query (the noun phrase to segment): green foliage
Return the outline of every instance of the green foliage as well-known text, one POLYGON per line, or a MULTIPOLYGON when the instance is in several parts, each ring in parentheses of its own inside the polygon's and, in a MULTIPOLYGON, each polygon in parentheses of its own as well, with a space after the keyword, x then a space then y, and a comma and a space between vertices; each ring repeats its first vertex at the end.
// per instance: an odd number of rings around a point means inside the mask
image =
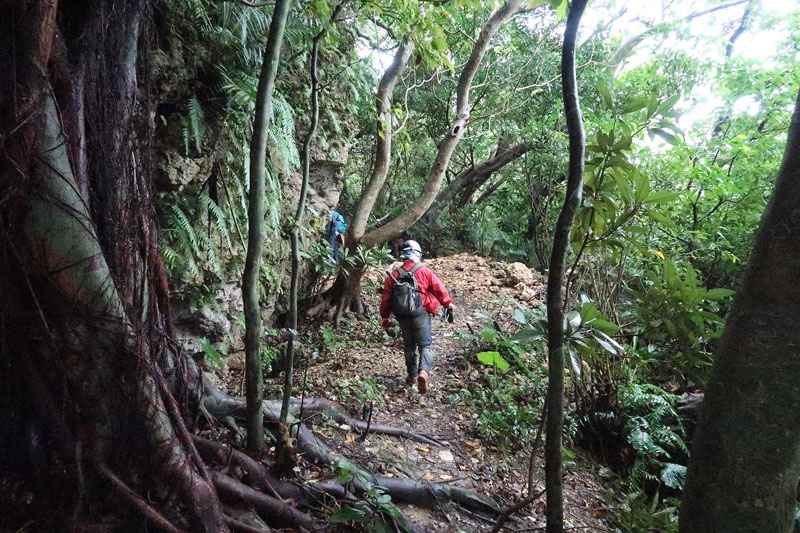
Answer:
POLYGON ((202 338, 201 341, 205 356, 205 360, 214 366, 220 368, 223 366, 222 355, 207 338, 202 338))
POLYGON ((502 333, 488 323, 483 326, 479 335, 461 334, 464 338, 488 344, 493 350, 478 352, 474 358, 485 367, 486 382, 472 382, 469 388, 462 389, 457 397, 450 398, 452 402, 459 401, 462 396, 465 402, 473 411, 479 433, 507 450, 518 450, 528 444, 541 419, 543 399, 546 386, 546 366, 544 362, 541 323, 542 311, 538 309, 531 310, 519 307, 513 311, 512 316, 523 329, 511 334, 502 333))
POLYGON ((680 501, 675 498, 667 498, 662 501, 658 496, 652 498, 643 492, 638 490, 622 494, 621 502, 613 502, 613 511, 608 518, 609 523, 617 532, 632 533, 647 532, 678 533, 678 513, 680 501))
POLYGON ((508 371, 510 367, 509 363, 504 359, 500 356, 499 352, 493 351, 489 351, 485 352, 481 352, 475 355, 479 361, 486 365, 496 368, 502 371, 508 371))
POLYGON ((661 269, 647 271, 631 291, 634 301, 633 312, 640 326, 635 330, 644 344, 638 351, 643 363, 649 365, 657 376, 675 375, 701 383, 705 383, 712 360, 711 355, 712 342, 721 335, 725 320, 717 313, 722 309, 721 304, 734 294, 732 290, 723 288, 707 289, 700 285, 697 271, 689 265, 677 265, 670 258, 665 258, 661 269))
POLYGON ((346 345, 346 340, 340 335, 333 330, 323 325, 321 329, 322 342, 325 349, 329 354, 334 354, 346 345))
POLYGON ((357 500, 347 500, 346 505, 329 516, 328 522, 332 524, 354 523, 363 525, 368 532, 380 533, 396 531, 397 523, 402 517, 400 512, 391 502, 391 497, 380 487, 374 484, 371 476, 346 461, 341 461, 336 464, 337 482, 349 487, 356 479, 363 489, 357 500))
POLYGON ((386 387, 377 383, 369 378, 357 378, 337 380, 334 384, 338 398, 343 399, 349 398, 353 399, 361 410, 368 408, 371 404, 382 405, 385 403, 385 399, 386 387))

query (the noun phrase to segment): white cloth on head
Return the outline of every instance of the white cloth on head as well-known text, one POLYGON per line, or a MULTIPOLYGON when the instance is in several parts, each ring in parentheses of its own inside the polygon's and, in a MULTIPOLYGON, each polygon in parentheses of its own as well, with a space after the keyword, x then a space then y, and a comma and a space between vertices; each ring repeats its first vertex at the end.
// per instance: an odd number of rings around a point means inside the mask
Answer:
POLYGON ((412 250, 408 250, 403 253, 403 257, 408 260, 418 263, 421 261, 422 254, 420 252, 412 250))

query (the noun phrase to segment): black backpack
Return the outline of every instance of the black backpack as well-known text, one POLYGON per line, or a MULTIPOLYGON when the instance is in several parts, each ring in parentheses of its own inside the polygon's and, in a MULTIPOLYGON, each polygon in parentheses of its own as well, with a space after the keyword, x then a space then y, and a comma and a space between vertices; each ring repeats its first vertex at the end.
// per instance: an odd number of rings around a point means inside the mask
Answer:
POLYGON ((391 305, 394 315, 399 318, 411 318, 416 316, 422 311, 423 305, 421 294, 415 274, 423 265, 417 264, 411 269, 407 271, 401 267, 395 271, 398 273, 393 290, 391 300, 391 305))

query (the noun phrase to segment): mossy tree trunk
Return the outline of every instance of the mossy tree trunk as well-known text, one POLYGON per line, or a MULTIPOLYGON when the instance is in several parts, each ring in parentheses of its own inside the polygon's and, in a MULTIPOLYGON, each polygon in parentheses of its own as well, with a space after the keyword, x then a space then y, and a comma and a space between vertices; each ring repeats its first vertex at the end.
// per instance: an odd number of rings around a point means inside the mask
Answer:
POLYGON ((680 530, 685 533, 790 532, 794 527, 794 513, 800 469, 800 409, 796 406, 800 392, 800 360, 797 347, 800 343, 800 94, 789 131, 787 144, 773 195, 761 222, 749 267, 730 313, 715 358, 711 381, 706 392, 694 441, 680 517, 680 530))
MULTIPOLYGON (((37 446, 31 450, 29 442, 4 442, 2 456, 12 464, 25 465, 25 457, 39 457, 29 463, 42 490, 51 490, 52 498, 67 507, 62 515, 75 526, 93 519, 89 501, 116 501, 134 517, 160 529, 190 528, 197 531, 226 531, 220 502, 184 424, 181 410, 192 410, 191 398, 176 402, 166 383, 186 383, 169 339, 169 310, 164 272, 157 253, 150 167, 146 148, 153 131, 147 89, 137 77, 140 43, 148 41, 149 3, 96 0, 82 4, 51 1, 5 2, 0 28, 10 45, 0 48, 0 66, 6 74, 0 81, 0 134, 4 140, 0 154, 0 220, 4 237, 0 241, 0 269, 3 285, 14 290, 0 301, 2 389, 15 391, 4 400, 3 417, 27 428, 37 446), (35 465, 56 465, 47 472, 37 472, 35 465)), ((43 526, 65 530, 65 524, 43 526)))

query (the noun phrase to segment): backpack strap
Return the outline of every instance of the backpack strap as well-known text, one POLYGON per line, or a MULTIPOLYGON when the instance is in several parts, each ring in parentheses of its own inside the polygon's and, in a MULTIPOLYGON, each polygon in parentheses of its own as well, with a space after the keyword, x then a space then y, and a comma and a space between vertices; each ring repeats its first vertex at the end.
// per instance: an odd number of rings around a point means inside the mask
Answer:
POLYGON ((416 273, 419 269, 423 267, 424 265, 420 263, 417 263, 413 268, 407 271, 408 272, 412 274, 412 275, 416 273))

